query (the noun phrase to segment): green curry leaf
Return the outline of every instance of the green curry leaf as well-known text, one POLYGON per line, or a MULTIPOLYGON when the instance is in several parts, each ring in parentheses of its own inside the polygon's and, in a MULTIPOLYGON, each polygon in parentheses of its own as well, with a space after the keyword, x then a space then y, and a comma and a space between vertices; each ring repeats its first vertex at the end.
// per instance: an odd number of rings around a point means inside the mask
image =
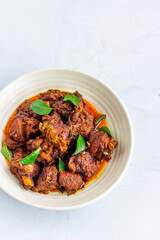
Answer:
POLYGON ((77 141, 77 144, 76 149, 74 153, 71 155, 75 155, 83 151, 86 147, 86 143, 84 138, 79 134, 77 141))
POLYGON ((10 162, 12 158, 12 153, 7 146, 8 145, 6 145, 2 147, 1 152, 5 158, 6 157, 10 162))
POLYGON ((50 113, 54 108, 49 107, 43 100, 39 99, 38 99, 34 101, 33 101, 30 106, 30 107, 34 113, 35 112, 37 114, 41 115, 45 115, 50 113))
POLYGON ((59 160, 59 172, 65 170, 65 163, 60 159, 62 158, 58 158, 59 160))
POLYGON ((64 101, 68 101, 69 100, 75 105, 78 107, 79 101, 80 101, 78 97, 72 94, 68 95, 66 95, 63 100, 64 101))
POLYGON ((24 158, 23 159, 19 159, 16 161, 20 161, 22 164, 23 165, 29 165, 35 162, 37 158, 41 148, 40 145, 36 150, 24 158))
POLYGON ((97 131, 103 131, 107 133, 108 135, 112 136, 110 129, 107 127, 99 127, 101 128, 97 129, 97 131))

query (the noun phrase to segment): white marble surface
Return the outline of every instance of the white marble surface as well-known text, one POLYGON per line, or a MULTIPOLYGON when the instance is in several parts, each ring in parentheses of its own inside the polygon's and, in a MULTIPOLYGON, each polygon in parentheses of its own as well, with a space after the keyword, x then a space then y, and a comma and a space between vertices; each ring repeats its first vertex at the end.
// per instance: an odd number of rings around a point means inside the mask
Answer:
POLYGON ((41 210, 20 203, 10 197, 0 190, 0 239, 10 240, 48 239, 83 239, 142 240, 160 240, 160 160, 159 145, 160 123, 160 0, 154 0, 55 0, 29 0, 25 1, 17 0, 0 0, 0 89, 20 75, 37 69, 49 67, 60 67, 77 69, 92 74, 101 79, 115 90, 121 97, 125 103, 130 113, 134 127, 135 139, 134 153, 129 169, 120 184, 108 195, 96 203, 78 210, 61 212, 41 210))

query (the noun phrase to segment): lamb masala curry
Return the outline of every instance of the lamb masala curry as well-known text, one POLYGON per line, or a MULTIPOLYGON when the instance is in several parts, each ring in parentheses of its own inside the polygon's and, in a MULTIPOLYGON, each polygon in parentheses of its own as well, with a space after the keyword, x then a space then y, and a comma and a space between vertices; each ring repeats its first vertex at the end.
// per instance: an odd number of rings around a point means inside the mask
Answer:
POLYGON ((83 99, 81 94, 77 91, 73 93, 50 89, 46 92, 37 95, 24 101, 15 111, 10 118, 4 131, 4 137, 2 153, 6 158, 11 171, 17 178, 24 189, 45 194, 56 191, 62 192, 66 192, 70 195, 83 188, 87 183, 96 178, 98 174, 104 166, 111 158, 112 151, 116 147, 117 143, 107 125, 105 115, 98 112, 94 106, 87 101, 83 99))

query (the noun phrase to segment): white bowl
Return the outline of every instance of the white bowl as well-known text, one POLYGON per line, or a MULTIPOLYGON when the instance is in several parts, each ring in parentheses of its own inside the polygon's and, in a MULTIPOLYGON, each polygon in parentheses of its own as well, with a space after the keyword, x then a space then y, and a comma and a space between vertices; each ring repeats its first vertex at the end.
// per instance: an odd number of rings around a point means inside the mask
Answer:
POLYGON ((0 146, 2 146, 3 135, 3 131, 10 116, 20 103, 26 99, 40 92, 43 92, 49 89, 57 89, 66 90, 72 92, 76 90, 83 94, 83 97, 94 105, 101 113, 105 113, 107 116, 107 121, 113 135, 118 142, 118 145, 114 152, 112 160, 108 164, 98 179, 95 180, 86 186, 85 189, 78 191, 76 195, 67 196, 66 194, 53 193, 46 195, 24 190, 19 184, 16 178, 10 171, 2 154, 0 152, 0 187, 11 196, 20 201, 29 205, 45 209, 56 210, 65 210, 78 208, 94 202, 110 192, 120 180, 124 174, 128 166, 130 160, 133 147, 133 132, 129 115, 124 105, 116 93, 103 83, 95 78, 86 74, 72 70, 58 69, 45 69, 26 74, 15 80, 5 87, 0 93, 0 98, 1 102, 0 109, 0 146))

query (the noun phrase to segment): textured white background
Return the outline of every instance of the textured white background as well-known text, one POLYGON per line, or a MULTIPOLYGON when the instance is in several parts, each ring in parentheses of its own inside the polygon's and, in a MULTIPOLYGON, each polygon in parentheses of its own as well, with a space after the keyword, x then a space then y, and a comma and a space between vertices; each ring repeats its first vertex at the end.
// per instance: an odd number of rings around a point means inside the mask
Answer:
POLYGON ((134 127, 135 139, 134 153, 129 169, 120 184, 108 195, 96 203, 78 210, 61 212, 41 210, 20 203, 10 197, 0 190, 0 239, 25 240, 58 239, 75 240, 83 239, 142 240, 160 240, 160 155, 159 151, 160 121, 160 0, 154 0, 29 0, 25 1, 17 0, 0 0, 0 89, 17 77, 25 73, 42 68, 55 67, 74 68, 91 74, 101 79, 115 90, 124 101, 130 113, 134 127))

